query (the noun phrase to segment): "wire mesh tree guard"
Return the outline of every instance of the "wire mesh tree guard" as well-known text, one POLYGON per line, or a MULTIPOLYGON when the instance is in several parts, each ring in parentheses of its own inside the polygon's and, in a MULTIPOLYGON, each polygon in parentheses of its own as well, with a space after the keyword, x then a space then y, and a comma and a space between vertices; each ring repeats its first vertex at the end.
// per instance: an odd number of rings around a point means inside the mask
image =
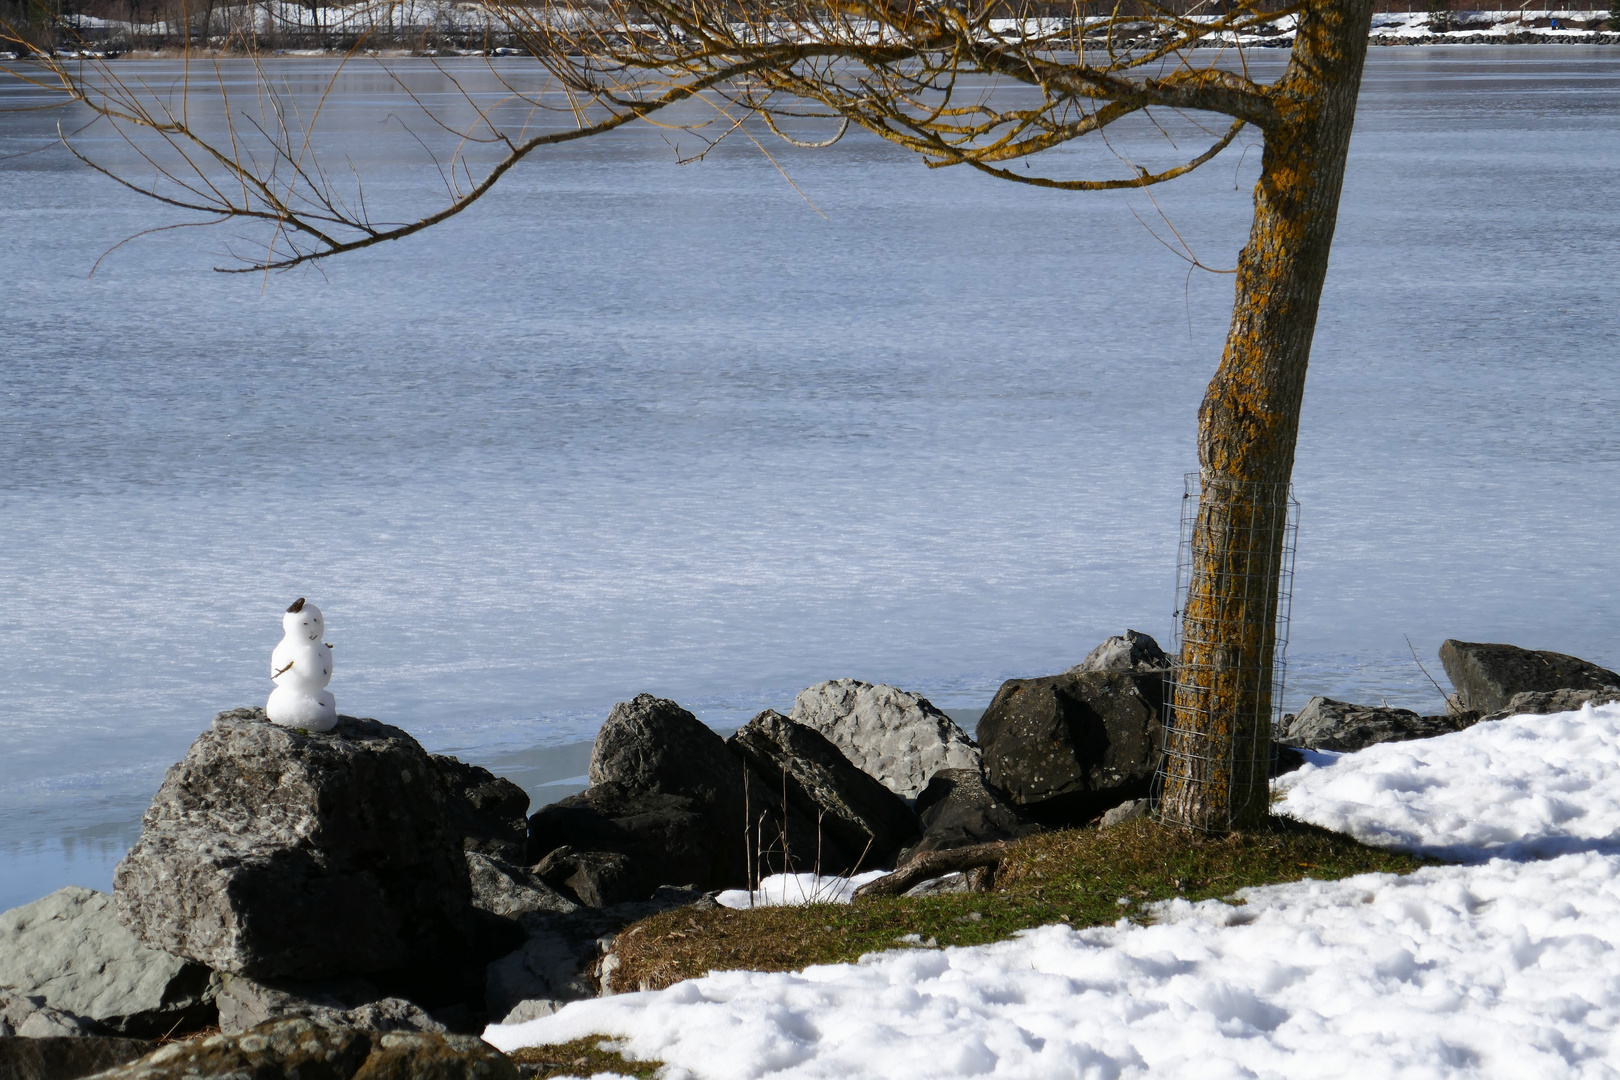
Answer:
POLYGON ((1299 508, 1288 484, 1242 481, 1216 475, 1192 473, 1185 476, 1178 556, 1175 618, 1171 653, 1177 658, 1165 696, 1165 753, 1154 783, 1153 807, 1161 821, 1215 833, 1253 826, 1268 813, 1271 733, 1282 708, 1299 508))

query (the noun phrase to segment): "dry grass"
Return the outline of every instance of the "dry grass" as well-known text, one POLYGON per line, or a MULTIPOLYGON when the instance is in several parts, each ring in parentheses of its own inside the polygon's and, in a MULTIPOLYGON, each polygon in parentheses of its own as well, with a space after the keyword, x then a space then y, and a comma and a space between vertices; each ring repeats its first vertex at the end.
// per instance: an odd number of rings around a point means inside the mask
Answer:
POLYGON ((815 964, 853 961, 863 954, 897 947, 897 938, 910 934, 937 945, 976 945, 1004 939, 1020 930, 1063 921, 1076 927, 1111 924, 1121 917, 1142 918, 1142 905, 1179 896, 1192 901, 1228 897, 1240 888, 1312 878, 1330 880, 1368 872, 1407 873, 1421 864, 1411 857, 1366 847, 1345 836, 1283 818, 1273 818, 1263 830, 1210 838, 1140 820, 1109 829, 1081 828, 1048 833, 1017 842, 999 872, 992 892, 911 899, 874 899, 855 904, 763 908, 749 911, 676 909, 636 923, 620 937, 615 950, 622 964, 613 977, 615 989, 660 988, 716 970, 794 971, 815 964))
POLYGON ((590 1077, 602 1073, 614 1073, 649 1080, 661 1066, 662 1062, 646 1062, 630 1061, 611 1049, 611 1041, 606 1042, 600 1037, 589 1037, 568 1043, 519 1049, 507 1055, 520 1066, 525 1079, 544 1080, 551 1077, 570 1076, 590 1077))

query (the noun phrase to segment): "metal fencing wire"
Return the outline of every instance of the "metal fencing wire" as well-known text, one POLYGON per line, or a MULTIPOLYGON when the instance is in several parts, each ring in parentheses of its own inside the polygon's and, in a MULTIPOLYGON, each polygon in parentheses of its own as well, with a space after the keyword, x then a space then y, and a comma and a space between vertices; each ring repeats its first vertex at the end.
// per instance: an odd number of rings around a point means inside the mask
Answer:
POLYGON ((1265 484, 1193 473, 1185 475, 1177 565, 1176 604, 1170 650, 1174 665, 1164 693, 1165 752, 1152 787, 1152 807, 1160 816, 1167 795, 1175 801, 1174 820, 1210 831, 1227 831, 1269 798, 1272 735, 1282 716, 1300 506, 1288 484, 1265 484), (1254 605, 1274 605, 1271 642, 1256 631, 1267 621, 1252 619, 1254 605))

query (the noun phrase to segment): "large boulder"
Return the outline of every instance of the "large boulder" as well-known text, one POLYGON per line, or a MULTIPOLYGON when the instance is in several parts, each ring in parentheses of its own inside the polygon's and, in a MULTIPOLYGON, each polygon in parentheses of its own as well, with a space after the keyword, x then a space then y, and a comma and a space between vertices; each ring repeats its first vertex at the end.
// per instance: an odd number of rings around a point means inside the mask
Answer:
POLYGON ((13 1035, 0 1035, 0 1080, 77 1080, 140 1058, 156 1048, 150 1041, 123 1038, 88 1038, 69 1036, 30 1037, 13 1035))
POLYGON ((100 1074, 106 1080, 195 1080, 200 1077, 234 1077, 273 1080, 518 1080, 520 1074, 512 1061, 476 1036, 421 1032, 383 1032, 325 1025, 302 1017, 274 1020, 239 1034, 219 1034, 165 1046, 142 1058, 100 1074))
MULTIPOLYGON (((612 780, 597 783, 584 792, 542 808, 530 817, 530 861, 542 865, 538 875, 552 887, 566 886, 567 878, 581 867, 577 864, 559 879, 556 859, 548 866, 545 859, 565 846, 571 854, 614 853, 628 860, 622 870, 606 870, 609 861, 595 860, 611 877, 611 883, 591 892, 591 906, 648 898, 661 885, 691 885, 704 890, 731 886, 745 881, 743 843, 744 802, 736 800, 735 817, 728 829, 718 825, 711 807, 688 795, 638 790, 612 780)), ((724 742, 716 735, 720 750, 740 775, 744 765, 725 750, 724 742)), ((586 897, 571 889, 574 899, 586 903, 586 897)))
POLYGON ((819 683, 799 692, 788 718, 824 734, 853 764, 903 798, 914 801, 934 774, 944 768, 979 768, 981 752, 966 732, 925 698, 892 686, 871 684, 848 678, 819 683))
POLYGON ((1461 730, 1479 721, 1479 713, 1423 716, 1409 710, 1386 707, 1361 706, 1318 696, 1310 699, 1298 714, 1285 716, 1277 740, 1286 746, 1304 749, 1349 752, 1379 743, 1404 741, 1430 737, 1461 730))
MULTIPOLYGON (((0 987, 23 999, 38 999, 52 1011, 92 1022, 107 1031, 142 1037, 198 1028, 213 1022, 218 981, 207 968, 141 942, 117 919, 112 896, 70 885, 36 901, 0 914, 0 987)), ((21 1004, 13 1001, 6 1015, 16 1013, 18 1034, 60 1034, 52 1016, 29 1020, 20 1013, 21 1004)))
POLYGON ((618 784, 627 792, 676 796, 689 799, 720 828, 734 828, 742 820, 746 767, 726 749, 724 739, 677 703, 645 693, 613 707, 594 744, 588 774, 590 785, 618 784))
POLYGON ((1075 674, 1096 671, 1123 671, 1144 674, 1168 675, 1172 668, 1172 660, 1151 636, 1127 628, 1124 634, 1110 637, 1091 651, 1080 663, 1068 671, 1075 674))
POLYGON ((402 730, 371 720, 342 717, 330 732, 311 734, 270 724, 260 708, 221 713, 168 774, 143 819, 143 834, 114 873, 119 916, 146 943, 222 971, 263 979, 310 979, 447 963, 465 952, 472 913, 467 865, 437 769, 418 743, 402 730))
POLYGON ((1507 644, 1473 643, 1448 639, 1440 646, 1439 657, 1465 708, 1483 714, 1497 712, 1506 708, 1514 696, 1521 693, 1563 690, 1620 690, 1620 674, 1572 656, 1553 652, 1530 650, 1507 644))
POLYGON ((465 849, 511 862, 521 861, 526 850, 529 797, 518 785, 481 767, 464 763, 451 756, 430 755, 430 760, 438 772, 446 792, 446 804, 452 827, 462 836, 465 849))
POLYGON ((936 773, 917 800, 916 810, 924 831, 920 841, 899 855, 897 865, 922 852, 959 848, 1000 840, 1014 839, 1040 830, 1039 824, 1026 817, 999 792, 988 784, 978 769, 947 769, 936 773))
POLYGON ((830 741, 817 730, 797 723, 772 710, 765 710, 731 736, 726 744, 763 779, 765 793, 776 794, 820 826, 815 850, 801 853, 800 865, 807 868, 816 861, 820 873, 843 874, 878 867, 891 867, 901 848, 919 838, 918 820, 904 800, 855 765, 830 741))
POLYGON ((1164 748, 1156 677, 1109 670, 1005 681, 981 719, 978 730, 986 778, 1032 816, 1048 825, 1087 820, 1127 800, 1146 796, 1164 748))

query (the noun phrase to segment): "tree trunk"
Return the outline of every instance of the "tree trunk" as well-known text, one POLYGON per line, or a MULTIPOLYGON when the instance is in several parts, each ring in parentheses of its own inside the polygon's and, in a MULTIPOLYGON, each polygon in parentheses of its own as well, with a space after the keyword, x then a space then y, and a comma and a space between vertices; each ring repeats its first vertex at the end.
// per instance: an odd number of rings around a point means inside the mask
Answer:
POLYGON ((1239 260, 1233 318, 1223 357, 1200 408, 1201 499, 1193 531, 1191 576, 1185 602, 1160 817, 1166 822, 1216 833, 1249 827, 1264 819, 1268 808, 1272 672, 1287 496, 1309 355, 1336 219, 1371 20, 1372 0, 1314 2, 1304 11, 1289 66, 1276 88, 1280 120, 1267 129, 1251 234, 1239 260))

